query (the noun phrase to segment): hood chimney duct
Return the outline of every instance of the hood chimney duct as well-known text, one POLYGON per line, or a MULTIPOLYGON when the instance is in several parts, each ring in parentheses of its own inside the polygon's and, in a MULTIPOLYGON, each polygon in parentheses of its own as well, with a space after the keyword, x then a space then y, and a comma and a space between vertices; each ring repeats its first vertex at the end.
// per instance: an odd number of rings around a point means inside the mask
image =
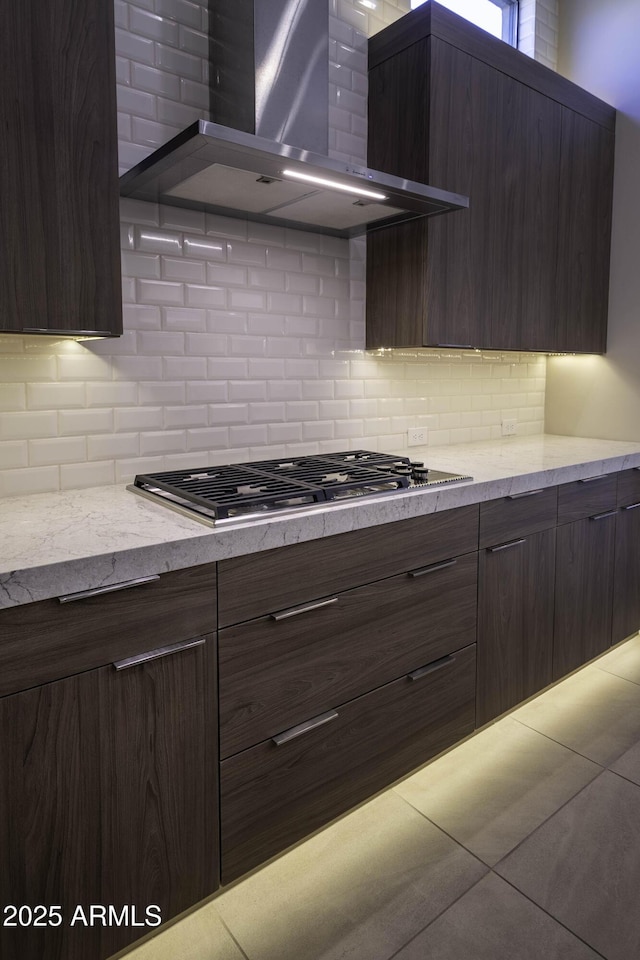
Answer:
POLYGON ((210 100, 211 120, 219 124, 325 156, 328 152, 328 67, 329 51, 328 30, 329 0, 209 0, 210 74, 210 100))

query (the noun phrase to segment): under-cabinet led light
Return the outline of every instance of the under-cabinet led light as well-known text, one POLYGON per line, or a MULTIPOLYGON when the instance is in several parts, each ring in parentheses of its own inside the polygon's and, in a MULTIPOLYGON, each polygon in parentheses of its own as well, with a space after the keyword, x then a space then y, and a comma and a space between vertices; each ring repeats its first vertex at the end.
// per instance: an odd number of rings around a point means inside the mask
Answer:
POLYGON ((295 179, 315 184, 365 197, 369 199, 381 201, 387 199, 386 195, 380 193, 332 180, 323 178, 293 170, 286 169, 282 171, 282 175, 295 179))

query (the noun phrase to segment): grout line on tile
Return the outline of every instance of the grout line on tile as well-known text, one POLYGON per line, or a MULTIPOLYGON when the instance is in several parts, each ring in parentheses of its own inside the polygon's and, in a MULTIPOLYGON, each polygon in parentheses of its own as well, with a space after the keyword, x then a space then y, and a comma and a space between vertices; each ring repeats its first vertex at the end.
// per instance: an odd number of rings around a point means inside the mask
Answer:
MULTIPOLYGON (((546 734, 522 720, 513 714, 509 715, 517 722, 528 729, 544 737, 548 740, 568 750, 574 754, 595 764, 603 770, 607 769, 607 767, 591 757, 586 756, 564 742, 546 734)), ((627 747, 622 752, 620 755, 630 748, 627 747)))
POLYGON ((493 872, 502 863, 516 851, 536 833, 563 810, 568 804, 573 802, 580 794, 595 783, 603 774, 613 772, 604 767, 601 767, 601 772, 582 787, 571 797, 564 802, 549 816, 537 826, 525 837, 521 840, 506 854, 490 868, 493 872))
POLYGON ((492 868, 491 873, 493 873, 515 890, 518 894, 526 899, 535 907, 550 918, 554 922, 565 929, 574 937, 581 942, 598 957, 604 960, 608 960, 607 956, 600 952, 591 944, 555 916, 547 911, 538 903, 503 876, 497 873, 492 868))
POLYGON ((251 960, 249 954, 244 950, 234 934, 218 910, 214 907, 215 911, 222 924, 224 928, 231 938, 245 960, 251 960))
POLYGON ((446 836, 453 842, 489 870, 492 867, 484 861, 479 855, 467 847, 457 838, 452 835, 439 824, 434 821, 418 808, 413 805, 410 800, 398 794, 395 794, 401 799, 415 812, 417 812, 422 818, 446 836))
POLYGON ((420 936, 444 914, 486 878, 487 874, 492 871, 487 867, 487 872, 466 890, 457 897, 448 905, 444 908, 428 923, 421 930, 416 932, 412 937, 389 957, 389 960, 393 960, 411 943, 420 936))

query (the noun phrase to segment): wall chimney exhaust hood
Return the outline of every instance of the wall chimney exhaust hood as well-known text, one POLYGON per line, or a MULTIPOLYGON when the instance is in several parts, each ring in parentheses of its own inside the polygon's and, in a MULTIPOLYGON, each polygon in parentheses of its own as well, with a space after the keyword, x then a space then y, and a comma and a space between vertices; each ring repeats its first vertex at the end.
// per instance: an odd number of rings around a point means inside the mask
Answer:
POLYGON ((121 177, 120 194, 142 200, 186 207, 343 237, 355 236, 368 230, 467 207, 468 198, 373 170, 340 163, 327 157, 208 121, 200 119, 121 177))
POLYGON ((372 229, 469 206, 467 198, 375 171, 328 158, 329 100, 329 1, 319 0, 208 0, 210 101, 211 121, 200 119, 121 177, 121 194, 139 199, 198 209, 342 237, 358 235, 372 229))

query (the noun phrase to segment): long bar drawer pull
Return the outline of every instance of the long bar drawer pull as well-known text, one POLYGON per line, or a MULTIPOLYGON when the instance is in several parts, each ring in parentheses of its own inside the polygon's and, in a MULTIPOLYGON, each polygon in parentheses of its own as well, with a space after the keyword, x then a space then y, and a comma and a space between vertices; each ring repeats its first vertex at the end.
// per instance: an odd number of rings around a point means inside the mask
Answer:
POLYGON ((596 515, 590 517, 589 519, 595 521, 603 519, 608 517, 615 516, 617 512, 615 509, 614 511, 610 511, 606 512, 596 515))
POLYGON ((631 510, 635 509, 640 508, 640 502, 631 505, 625 506, 621 509, 626 510, 631 510))
POLYGON ((507 543, 492 547, 487 548, 487 552, 499 552, 522 544, 526 542, 526 538, 522 538, 507 543))
POLYGON ((331 710, 290 728, 272 737, 272 741, 276 746, 280 746, 321 726, 339 717, 336 710, 331 710))
POLYGON ((528 491, 520 493, 509 495, 505 498, 508 500, 516 500, 525 498, 537 495, 542 493, 545 491, 542 489, 535 489, 537 490, 528 491))
POLYGON ((427 675, 432 673, 455 662, 455 655, 448 655, 412 672, 407 675, 410 681, 416 681, 427 675))
POLYGON ((331 598, 308 604, 297 607, 291 608, 275 613, 270 614, 272 620, 278 621, 286 619, 321 608, 337 603, 340 597, 333 597, 331 598))
POLYGON ((457 561, 455 560, 449 561, 415 570, 409 571, 408 576, 412 578, 416 578, 434 572, 456 565, 457 561))
POLYGON ((449 343, 439 343, 435 346, 442 348, 472 349, 476 349, 471 344, 449 343))
POLYGON ((160 579, 160 575, 153 575, 136 579, 86 590, 57 597, 60 603, 71 602, 113 592, 121 591, 130 588, 157 581, 160 579))
POLYGON ((583 484, 586 483, 593 482, 595 481, 604 479, 605 475, 601 475, 603 476, 597 476, 580 479, 578 482, 583 484))
POLYGON ((206 641, 206 637, 202 636, 197 638, 179 642, 162 647, 128 658, 118 661, 112 662, 115 669, 119 671, 148 662, 186 650, 204 645, 206 641))

